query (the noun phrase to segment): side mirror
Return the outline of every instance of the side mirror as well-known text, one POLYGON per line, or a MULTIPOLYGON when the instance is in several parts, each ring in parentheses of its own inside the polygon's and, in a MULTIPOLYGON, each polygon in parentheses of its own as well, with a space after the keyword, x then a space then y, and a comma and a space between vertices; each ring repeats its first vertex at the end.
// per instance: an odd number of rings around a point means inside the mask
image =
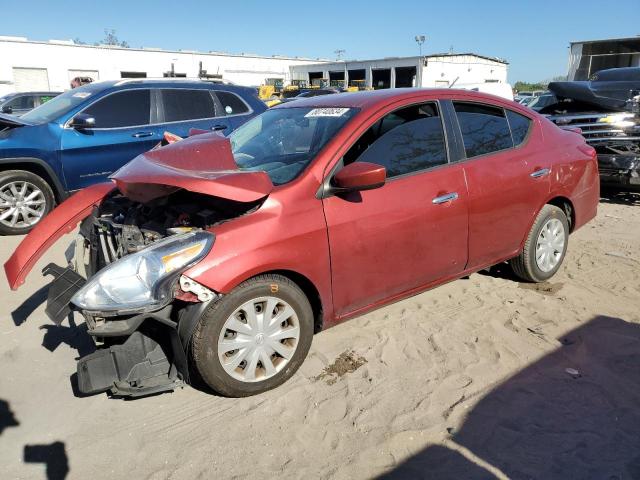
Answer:
POLYGON ((7 105, 2 107, 2 113, 7 114, 11 114, 13 112, 12 107, 7 105))
POLYGON ((378 188, 384 185, 386 181, 386 168, 377 164, 365 162, 355 162, 346 166, 336 173, 333 179, 337 192, 358 191, 374 189, 378 188))
POLYGON ((70 127, 75 129, 80 130, 91 128, 94 128, 96 125, 95 118, 87 114, 83 113, 80 113, 74 116, 69 125, 70 127))

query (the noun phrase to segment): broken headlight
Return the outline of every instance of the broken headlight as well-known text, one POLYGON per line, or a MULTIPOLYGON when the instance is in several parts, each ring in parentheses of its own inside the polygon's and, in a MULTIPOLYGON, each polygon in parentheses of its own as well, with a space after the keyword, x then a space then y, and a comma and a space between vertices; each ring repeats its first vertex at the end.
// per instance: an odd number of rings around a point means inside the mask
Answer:
POLYGON ((143 250, 126 256, 97 272, 71 299, 71 303, 82 310, 107 314, 122 314, 156 310, 168 304, 173 298, 172 289, 181 272, 199 261, 206 256, 213 244, 214 236, 204 230, 171 236, 143 250))

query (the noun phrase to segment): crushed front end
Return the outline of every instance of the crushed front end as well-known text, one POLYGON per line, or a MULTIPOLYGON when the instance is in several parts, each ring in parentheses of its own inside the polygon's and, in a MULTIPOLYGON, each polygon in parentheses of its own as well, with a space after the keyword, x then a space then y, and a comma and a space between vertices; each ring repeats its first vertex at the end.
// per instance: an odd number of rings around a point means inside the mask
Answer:
POLYGON ((206 256, 215 242, 215 235, 206 229, 220 222, 247 212, 255 206, 181 190, 145 203, 133 201, 114 190, 81 224, 77 237, 67 251, 68 266, 63 268, 50 263, 42 272, 55 277, 50 286, 46 312, 55 323, 59 324, 74 310, 85 318, 89 334, 96 343, 96 351, 80 359, 77 368, 78 388, 84 395, 108 391, 117 396, 142 396, 174 389, 190 379, 186 352, 196 323, 209 303, 220 296, 182 273, 206 256))

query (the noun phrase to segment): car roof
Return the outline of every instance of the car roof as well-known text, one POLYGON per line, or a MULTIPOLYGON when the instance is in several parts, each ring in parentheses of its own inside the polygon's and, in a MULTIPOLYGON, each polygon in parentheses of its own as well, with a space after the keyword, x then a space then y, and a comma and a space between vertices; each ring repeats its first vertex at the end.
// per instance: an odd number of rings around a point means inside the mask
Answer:
POLYGON ((174 87, 202 88, 207 89, 244 89, 249 88, 222 82, 216 82, 192 78, 177 78, 161 78, 106 80, 106 81, 93 82, 79 87, 75 90, 84 91, 102 91, 106 89, 144 86, 151 88, 160 88, 169 86, 174 87))
POLYGON ((391 103, 398 100, 423 96, 434 100, 440 96, 451 96, 451 94, 459 94, 467 99, 493 103, 504 102, 503 98, 484 93, 461 89, 423 88, 395 88, 377 90, 341 93, 333 95, 325 95, 301 98, 295 101, 276 105, 273 109, 286 108, 315 107, 338 107, 366 109, 391 103))

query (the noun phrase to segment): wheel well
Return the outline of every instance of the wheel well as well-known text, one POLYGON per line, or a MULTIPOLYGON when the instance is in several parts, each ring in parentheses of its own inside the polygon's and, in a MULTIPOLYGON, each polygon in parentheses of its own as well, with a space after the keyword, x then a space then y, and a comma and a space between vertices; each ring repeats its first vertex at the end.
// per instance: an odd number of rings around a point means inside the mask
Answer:
POLYGON ((35 162, 10 162, 4 163, 4 162, 0 164, 0 172, 15 170, 27 171, 39 176, 49 184, 54 195, 56 203, 60 203, 64 199, 63 194, 59 189, 55 181, 45 167, 35 162))
POLYGON ((556 197, 546 202, 549 204, 555 206, 559 208, 564 212, 567 217, 569 224, 570 232, 574 231, 572 230, 575 223, 575 211, 573 205, 570 200, 565 197, 556 197))
POLYGON ((314 316, 314 333, 317 333, 321 331, 323 326, 323 308, 319 292, 313 283, 305 276, 294 271, 286 270, 272 270, 274 271, 263 272, 259 275, 266 274, 277 274, 288 278, 301 288, 311 305, 314 316))

